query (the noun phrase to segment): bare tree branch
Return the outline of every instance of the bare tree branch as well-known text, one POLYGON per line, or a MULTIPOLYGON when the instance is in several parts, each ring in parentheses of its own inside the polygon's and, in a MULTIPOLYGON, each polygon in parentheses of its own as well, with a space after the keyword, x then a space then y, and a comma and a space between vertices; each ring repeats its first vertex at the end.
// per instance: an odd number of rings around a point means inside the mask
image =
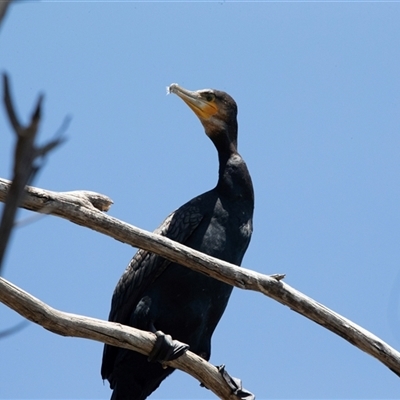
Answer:
POLYGON ((0 274, 2 263, 11 233, 15 216, 25 187, 32 173, 32 168, 35 155, 34 142, 40 118, 40 109, 42 98, 40 95, 30 123, 26 128, 22 127, 18 120, 12 103, 7 75, 3 74, 4 92, 4 101, 6 110, 12 127, 17 137, 17 142, 15 150, 13 174, 13 183, 10 188, 8 198, 4 207, 0 227, 0 274))
MULTIPOLYGON (((27 187, 22 207, 33 211, 44 212, 67 219, 77 224, 90 228, 120 241, 158 254, 172 261, 177 262, 192 269, 237 287, 260 292, 286 306, 335 333, 365 352, 376 358, 398 375, 400 374, 400 353, 376 336, 359 326, 305 295, 281 281, 282 275, 268 276, 216 259, 161 236, 142 230, 103 213, 92 202, 93 198, 104 198, 104 204, 108 204, 106 196, 99 195, 95 196, 92 192, 66 192, 58 193, 31 187, 27 187)), ((0 178, 0 201, 4 201, 10 182, 0 178)))
MULTIPOLYGON (((152 333, 143 331, 116 323, 96 319, 59 311, 51 307, 4 279, 0 277, 0 301, 26 318, 42 326, 46 329, 59 335, 85 338, 125 348, 149 355, 155 343, 156 335, 152 333)), ((166 365, 182 370, 196 378, 220 398, 230 400, 238 400, 222 377, 217 368, 192 352, 188 351, 174 361, 165 362, 166 365)))
POLYGON ((39 167, 35 165, 35 161, 38 157, 42 157, 57 146, 64 140, 60 137, 51 141, 42 147, 35 147, 35 141, 37 132, 40 121, 41 111, 41 107, 43 96, 39 96, 29 124, 25 128, 18 120, 11 97, 8 78, 6 74, 3 74, 4 94, 4 102, 8 117, 17 139, 14 158, 13 177, 12 184, 9 190, 7 199, 4 207, 0 225, 0 274, 7 246, 12 230, 16 213, 24 192, 24 188, 29 182, 37 171, 39 167))
POLYGON ((1 24, 3 19, 10 4, 11 4, 12 0, 1 0, 0 3, 0 26, 1 24))

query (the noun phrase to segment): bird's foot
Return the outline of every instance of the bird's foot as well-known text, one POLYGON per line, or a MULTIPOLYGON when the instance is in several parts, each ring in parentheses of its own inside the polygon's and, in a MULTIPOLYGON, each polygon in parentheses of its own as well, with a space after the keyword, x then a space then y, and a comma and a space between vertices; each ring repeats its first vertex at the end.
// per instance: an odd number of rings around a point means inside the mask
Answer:
POLYGON ((171 336, 165 334, 161 331, 156 331, 155 333, 157 337, 153 348, 151 352, 148 357, 148 361, 153 362, 161 362, 174 360, 179 357, 189 349, 189 345, 188 345, 177 340, 173 340, 171 336))
MULTIPOLYGON (((217 366, 218 371, 221 375, 232 391, 232 393, 240 399, 245 400, 255 400, 255 395, 242 387, 242 383, 240 379, 233 377, 227 373, 225 369, 225 365, 219 365, 221 366, 217 366)), ((204 387, 206 387, 202 384, 199 385, 204 387)))
POLYGON ((246 400, 254 400, 255 398, 254 394, 248 391, 242 387, 242 383, 240 379, 233 377, 227 373, 225 369, 225 365, 222 365, 217 367, 218 371, 229 386, 234 394, 241 399, 246 400))

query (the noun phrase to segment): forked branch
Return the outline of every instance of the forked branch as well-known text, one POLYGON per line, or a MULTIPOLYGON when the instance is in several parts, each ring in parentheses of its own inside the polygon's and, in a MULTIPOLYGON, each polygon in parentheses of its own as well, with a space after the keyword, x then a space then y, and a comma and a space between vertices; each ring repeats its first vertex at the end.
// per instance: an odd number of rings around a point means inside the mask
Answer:
POLYGON ((6 74, 3 74, 3 85, 4 89, 3 96, 5 108, 12 128, 16 137, 16 141, 13 170, 13 179, 8 192, 8 197, 4 201, 5 203, 0 224, 0 276, 1 272, 2 264, 12 230, 16 213, 24 192, 24 188, 32 179, 39 167, 37 163, 37 159, 44 156, 62 142, 61 138, 55 139, 40 147, 36 145, 36 137, 41 118, 41 105, 43 100, 43 96, 39 95, 36 105, 32 114, 30 122, 27 126, 23 126, 19 121, 12 101, 9 84, 9 80, 6 74))

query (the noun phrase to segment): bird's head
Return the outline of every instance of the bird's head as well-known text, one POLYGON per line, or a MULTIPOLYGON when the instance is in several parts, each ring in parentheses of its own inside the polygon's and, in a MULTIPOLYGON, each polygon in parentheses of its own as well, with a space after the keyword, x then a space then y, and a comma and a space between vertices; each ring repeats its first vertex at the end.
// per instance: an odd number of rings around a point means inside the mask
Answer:
POLYGON ((174 83, 167 88, 168 93, 174 93, 180 97, 192 110, 200 120, 204 127, 207 134, 218 148, 221 143, 233 145, 235 150, 237 145, 237 107, 236 103, 230 95, 222 91, 211 89, 205 89, 194 91, 187 90, 174 83))

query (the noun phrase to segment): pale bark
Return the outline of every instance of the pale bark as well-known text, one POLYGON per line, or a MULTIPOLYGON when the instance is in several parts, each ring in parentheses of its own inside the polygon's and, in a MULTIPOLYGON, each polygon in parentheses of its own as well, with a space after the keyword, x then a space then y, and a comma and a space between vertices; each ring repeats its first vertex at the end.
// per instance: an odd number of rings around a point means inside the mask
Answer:
MULTIPOLYGON (((277 275, 267 276, 248 269, 242 268, 214 258, 194 250, 161 236, 150 233, 107 215, 98 209, 106 209, 112 202, 107 196, 95 195, 91 192, 65 192, 59 193, 31 187, 27 187, 25 196, 21 206, 30 210, 59 216, 77 224, 90 228, 125 243, 154 252, 172 261, 176 262, 237 287, 260 292, 286 306, 337 334, 360 349, 374 357, 396 373, 400 375, 400 353, 376 336, 359 326, 305 295, 281 281, 284 275, 277 275), (94 198, 100 201, 101 206, 94 202, 94 198)), ((0 178, 0 201, 4 201, 10 182, 0 178)))
MULTIPOLYGON (((154 346, 156 336, 152 333, 115 323, 59 311, 51 307, 4 279, 0 277, 0 301, 26 318, 59 335, 84 338, 126 348, 148 355, 154 346)), ((188 351, 174 361, 164 362, 170 366, 184 371, 200 381, 220 398, 230 400, 238 400, 220 374, 217 368, 192 352, 188 351)))

